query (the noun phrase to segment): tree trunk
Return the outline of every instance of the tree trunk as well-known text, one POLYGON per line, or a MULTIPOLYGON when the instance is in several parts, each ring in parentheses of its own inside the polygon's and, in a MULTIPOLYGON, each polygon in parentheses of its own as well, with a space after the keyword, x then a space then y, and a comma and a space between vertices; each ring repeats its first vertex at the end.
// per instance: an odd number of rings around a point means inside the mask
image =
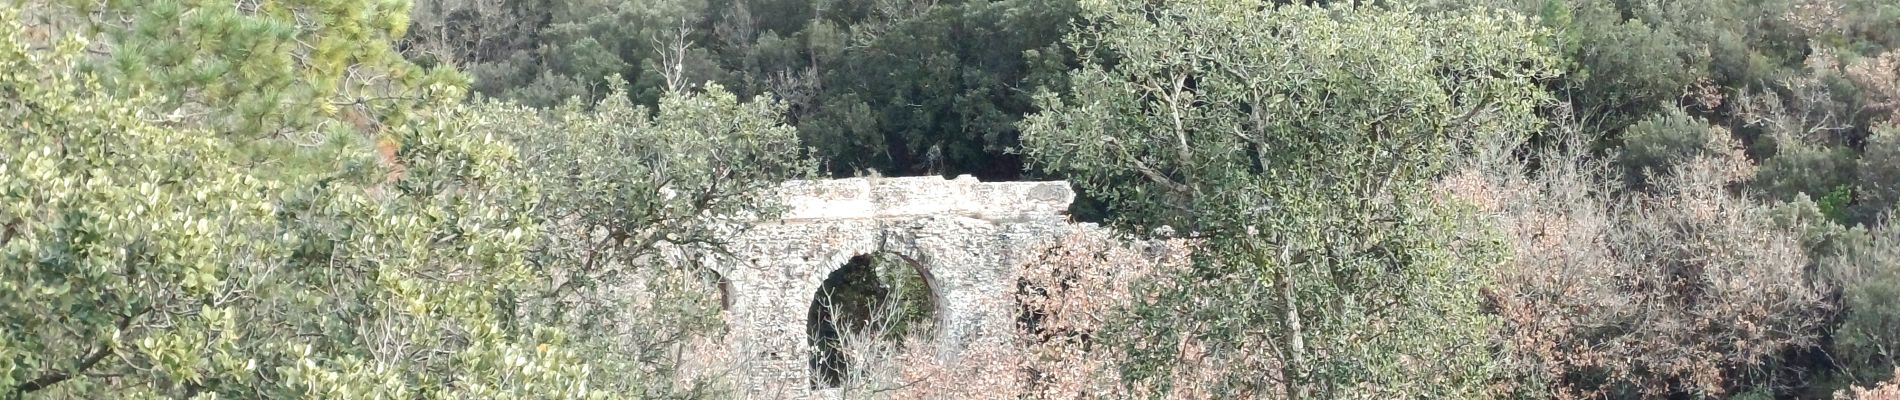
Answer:
POLYGON ((1305 398, 1310 394, 1306 377, 1307 367, 1302 324, 1297 297, 1297 286, 1292 273, 1291 249, 1283 246, 1278 252, 1276 277, 1283 303, 1282 325, 1284 329, 1283 345, 1286 349, 1282 367, 1283 389, 1288 400, 1299 400, 1305 398))

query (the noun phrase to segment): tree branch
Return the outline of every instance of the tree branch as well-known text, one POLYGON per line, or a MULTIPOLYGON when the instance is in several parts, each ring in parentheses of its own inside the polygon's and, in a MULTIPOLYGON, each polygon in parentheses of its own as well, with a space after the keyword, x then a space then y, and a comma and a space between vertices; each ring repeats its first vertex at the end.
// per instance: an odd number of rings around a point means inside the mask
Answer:
MULTIPOLYGON (((112 345, 101 345, 81 360, 77 366, 72 372, 60 371, 55 370, 44 374, 34 379, 16 386, 15 393, 23 394, 41 390, 69 379, 78 374, 83 373, 104 359, 111 351, 112 345)), ((151 310, 149 306, 137 312, 123 316, 116 325, 117 330, 115 335, 127 329, 133 320, 151 310)))
MULTIPOLYGON (((1127 157, 1135 170, 1156 183, 1162 185, 1170 190, 1183 194, 1187 194, 1191 193, 1190 188, 1184 184, 1176 181, 1159 171, 1152 168, 1139 159, 1132 156, 1127 157)), ((1120 141, 1111 136, 1104 139, 1105 141, 1126 153, 1126 148, 1121 145, 1120 141)), ((1189 160, 1181 160, 1185 162, 1189 160)))
POLYGON ((0 226, 0 246, 4 246, 9 243, 17 234, 17 227, 20 221, 14 220, 0 226))

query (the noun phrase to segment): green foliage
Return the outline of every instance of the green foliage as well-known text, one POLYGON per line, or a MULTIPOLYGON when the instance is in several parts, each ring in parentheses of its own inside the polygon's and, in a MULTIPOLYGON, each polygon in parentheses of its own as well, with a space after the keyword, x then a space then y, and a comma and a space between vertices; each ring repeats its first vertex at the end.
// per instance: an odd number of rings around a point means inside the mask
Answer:
MULTIPOLYGON (((1144 311, 1141 336, 1125 338, 1131 343, 1168 343, 1189 336, 1208 341, 1209 352, 1235 352, 1262 342, 1281 356, 1271 362, 1255 360, 1240 369, 1253 376, 1232 376, 1227 390, 1258 393, 1269 389, 1258 371, 1279 364, 1286 396, 1478 397, 1490 375, 1488 354, 1478 347, 1491 321, 1476 310, 1475 292, 1494 255, 1455 238, 1453 212, 1428 196, 1427 185, 1474 141, 1515 137, 1542 124, 1533 111, 1546 96, 1534 82, 1554 74, 1554 60, 1546 50, 1522 46, 1539 40, 1528 20, 1503 14, 1430 15, 1378 8, 1267 6, 1245 2, 1176 2, 1165 5, 1095 2, 1085 4, 1092 27, 1071 36, 1078 55, 1111 54, 1071 73, 1072 95, 1038 97, 1042 111, 1024 121, 1024 148, 1038 166, 1072 177, 1087 194, 1106 200, 1120 223, 1144 228, 1166 225, 1207 237, 1208 247, 1179 291, 1164 293, 1144 311), (1173 304, 1197 304, 1194 310, 1178 310, 1173 304)), ((1172 349, 1132 346, 1143 363, 1123 367, 1125 374, 1144 383, 1164 385, 1172 349)))
POLYGON ((739 0, 548 1, 544 0, 435 0, 425 2, 406 42, 412 58, 460 65, 474 76, 477 92, 534 106, 554 106, 571 95, 595 100, 608 93, 609 83, 624 83, 635 104, 655 105, 671 74, 687 87, 716 81, 745 98, 770 92, 786 100, 788 120, 796 124, 803 140, 825 160, 827 173, 845 177, 869 169, 893 175, 976 173, 987 179, 1012 179, 1022 174, 1021 160, 1006 151, 1017 144, 1015 123, 1032 108, 1030 94, 1038 87, 1060 87, 1068 58, 1055 46, 1075 12, 1072 0, 967 0, 936 2, 897 0, 833 0, 810 2, 739 0))
POLYGON ((1866 239, 1854 242, 1837 256, 1823 262, 1823 272, 1841 288, 1842 321, 1835 332, 1835 345, 1828 353, 1851 381, 1864 384, 1883 380, 1896 365, 1900 365, 1900 309, 1894 306, 1900 299, 1900 237, 1890 219, 1878 227, 1865 231, 1866 239))
MULTIPOLYGON (((254 10, 180 3, 100 3, 98 9, 36 4, 27 9, 0 8, 0 86, 4 133, 0 141, 0 325, 0 388, 8 396, 163 398, 195 397, 617 398, 673 394, 651 354, 625 349, 654 343, 587 328, 624 322, 583 319, 615 308, 603 295, 632 260, 651 264, 655 243, 712 247, 738 224, 773 210, 759 190, 811 170, 774 101, 743 102, 719 89, 665 96, 661 112, 650 115, 620 98, 584 115, 576 105, 547 115, 505 105, 464 106, 452 70, 418 82, 380 72, 418 70, 390 53, 388 38, 400 33, 403 2, 270 3, 254 10), (253 45, 274 39, 293 64, 211 45, 218 41, 253 45), (213 82, 186 75, 228 64, 231 77, 213 82), (190 38, 174 50, 148 51, 165 35, 190 38), (599 229, 607 238, 562 236, 599 229), (371 93, 399 98, 364 100, 371 93), (191 23, 161 23, 175 16, 191 23)), ((701 317, 654 321, 703 332, 717 321, 701 317)))
POLYGON ((1844 223, 1849 219, 1849 205, 1854 195, 1853 186, 1842 185, 1824 194, 1818 201, 1817 205, 1820 211, 1831 220, 1844 223))
POLYGON ((495 304, 531 276, 520 256, 534 225, 520 216, 522 187, 512 174, 512 152, 505 146, 461 133, 450 119, 407 124, 399 140, 412 144, 394 156, 408 171, 400 182, 350 179, 343 169, 313 171, 247 163, 240 155, 252 141, 151 117, 169 115, 167 99, 141 96, 79 66, 82 41, 67 40, 54 51, 39 50, 21 40, 22 26, 13 21, 4 32, 7 135, 0 166, 4 196, 5 318, 9 328, 0 352, 9 367, 3 381, 8 391, 71 397, 188 397, 199 395, 250 397, 459 397, 586 397, 587 369, 562 347, 558 333, 535 329, 506 330, 495 304))
MULTIPOLYGON (((1062 73, 1070 67, 1056 44, 1076 11, 1071 0, 1018 0, 1014 1, 966 1, 938 5, 851 38, 860 45, 846 47, 819 78, 823 88, 798 128, 819 153, 827 156, 834 175, 869 168, 902 175, 974 173, 985 179, 1010 179, 1022 173, 1021 160, 1005 151, 1017 146, 1017 121, 1032 109, 1031 93, 1039 88, 1060 89, 1062 73)), ((862 32, 868 23, 849 26, 862 32)))
POLYGON ((422 2, 404 43, 408 57, 430 63, 457 66, 472 74, 476 93, 539 107, 557 106, 576 96, 591 104, 612 92, 609 83, 624 83, 624 92, 638 104, 654 106, 667 88, 664 74, 675 65, 695 83, 719 77, 720 70, 705 50, 691 50, 682 56, 665 53, 674 42, 716 43, 703 32, 680 32, 699 27, 711 10, 705 0, 575 1, 519 0, 431 0, 422 2), (664 63, 662 56, 675 56, 664 63))
POLYGON ((1876 128, 1867 140, 1864 153, 1859 160, 1858 171, 1859 183, 1854 193, 1858 195, 1858 206, 1855 215, 1857 221, 1876 221, 1879 214, 1892 210, 1896 205, 1900 205, 1900 126, 1890 125, 1876 128))
POLYGON ((1674 166, 1693 158, 1724 155, 1734 151, 1736 146, 1727 136, 1727 132, 1718 130, 1711 132, 1712 128, 1703 120, 1688 115, 1680 109, 1673 109, 1662 114, 1652 116, 1636 123, 1629 128, 1624 135, 1618 162, 1625 169, 1625 179, 1636 187, 1642 187, 1650 176, 1664 173, 1674 166))
POLYGON ((1793 229, 1797 232, 1805 254, 1816 260, 1837 257, 1849 248, 1860 245, 1867 237, 1864 226, 1843 226, 1839 220, 1828 214, 1821 205, 1803 195, 1793 200, 1775 203, 1770 214, 1777 227, 1793 229))
MULTIPOLYGON (((1481 397, 1500 372, 1484 339, 1499 323, 1604 317, 1618 332, 1571 331, 1576 355, 1628 352, 1622 364, 1552 380, 1606 393, 1718 391, 1761 396, 1786 395, 1813 370, 1840 368, 1844 379, 1876 380, 1895 364, 1896 242, 1887 215, 1900 199, 1900 6, 1885 0, 1457 0, 1366 2, 975 0, 638 0, 427 0, 413 7, 404 0, 17 0, 0 7, 0 368, 0 397, 329 397, 486 398, 689 397, 719 394, 716 382, 678 379, 683 342, 719 334, 713 275, 671 250, 713 255, 736 230, 777 210, 763 194, 784 179, 875 170, 894 175, 975 173, 987 180, 1020 178, 1025 157, 1042 173, 1073 178, 1116 225, 1144 230, 1167 225, 1203 240, 1195 269, 1163 278, 1099 339, 1132 357, 1119 376, 1153 394, 1187 372, 1215 375, 1215 394, 1239 397, 1270 391, 1293 397, 1481 397), (1480 313, 1476 293, 1502 258, 1471 217, 1497 204, 1453 205, 1430 188, 1477 143, 1517 143, 1574 134, 1600 141, 1574 145, 1609 155, 1627 184, 1576 190, 1548 206, 1620 198, 1603 241, 1634 275, 1659 282, 1736 267, 1774 265, 1793 287, 1839 287, 1832 349, 1805 345, 1807 302, 1767 304, 1743 326, 1653 323, 1686 315, 1717 315, 1768 297, 1741 291, 1713 303, 1652 290, 1665 311, 1618 312, 1632 290, 1565 297, 1600 313, 1480 313), (1703 162, 1694 189, 1658 187, 1651 176, 1703 162), (1723 355, 1724 362, 1678 362, 1662 349, 1723 355), (1791 230, 1806 258, 1787 252, 1769 221, 1791 230), (1749 218, 1692 216, 1709 203, 1749 218), (1684 338, 1753 337, 1704 345, 1684 338)), ((1546 312, 1564 301, 1486 303, 1546 312)), ((915 279, 880 276, 879 288, 911 285, 915 279)), ((1565 162, 1528 156, 1533 169, 1565 162)), ((1558 278, 1551 294, 1580 287, 1558 278)))
POLYGON ((1763 161, 1756 173, 1754 187, 1771 199, 1790 199, 1797 195, 1803 195, 1825 201, 1832 192, 1839 188, 1852 185, 1855 157, 1848 149, 1831 148, 1805 143, 1792 143, 1781 147, 1779 152, 1763 161))
POLYGON ((914 264, 900 257, 887 256, 873 259, 873 267, 877 272, 877 285, 885 289, 887 293, 886 298, 878 300, 888 310, 887 321, 882 321, 886 326, 882 333, 885 338, 898 339, 913 335, 927 335, 933 333, 926 331, 937 309, 928 283, 914 264))
MULTIPOLYGON (((224 332, 235 322, 225 304, 204 304, 229 285, 230 275, 261 264, 251 253, 271 254, 271 205, 257 189, 268 184, 246 174, 231 161, 226 142, 204 132, 158 126, 138 117, 137 111, 155 100, 106 95, 96 76, 76 74, 75 58, 85 42, 65 39, 52 51, 27 51, 18 22, 8 22, 0 40, 0 91, 7 94, 0 110, 6 121, 0 160, 0 264, 5 278, 0 295, 7 333, 0 339, 0 388, 10 395, 46 389, 71 379, 88 380, 80 374, 103 362, 102 371, 144 366, 166 381, 222 379, 246 366, 244 358, 201 357, 199 351, 227 353, 234 344, 224 332), (188 313, 169 330, 152 332, 141 328, 160 316, 188 313)), ((124 390, 123 396, 154 396, 176 384, 124 390)), ((18 12, 6 9, 0 16, 10 21, 18 12)))
POLYGON ((1693 45, 1673 26, 1623 18, 1626 12, 1615 1, 1548 2, 1545 11, 1545 24, 1558 32, 1558 48, 1565 53, 1568 69, 1554 91, 1569 100, 1578 118, 1597 129, 1613 132, 1655 113, 1676 113, 1671 118, 1682 118, 1679 111, 1667 111, 1663 106, 1676 100, 1687 87, 1707 77, 1708 59, 1707 50, 1693 45))
POLYGON ((461 76, 450 69, 425 70, 402 59, 391 47, 364 44, 387 43, 402 35, 409 24, 407 1, 325 0, 270 1, 235 7, 229 2, 195 0, 119 1, 77 1, 47 0, 28 2, 27 19, 68 34, 99 36, 91 51, 109 47, 105 55, 91 60, 108 90, 145 93, 211 131, 241 138, 288 137, 317 142, 330 133, 404 126, 419 105, 452 93, 461 76))
MULTIPOLYGON (((614 246, 631 252, 613 255, 626 263, 663 242, 706 245, 720 244, 733 226, 762 212, 769 216, 770 190, 783 180, 808 176, 813 167, 805 157, 792 128, 782 123, 782 105, 765 96, 747 103, 716 85, 701 93, 677 93, 664 96, 657 113, 632 103, 618 87, 599 103, 574 102, 546 111, 493 102, 480 106, 474 130, 514 142, 520 150, 525 171, 540 186, 539 218, 578 232, 602 231, 614 246)), ((602 264, 568 253, 538 264, 602 264)))
POLYGON ((718 277, 708 269, 671 265, 665 251, 715 252, 746 223, 757 217, 770 217, 776 211, 769 190, 783 180, 808 176, 812 169, 790 127, 781 123, 781 106, 763 97, 747 104, 715 85, 702 93, 665 94, 657 113, 633 104, 619 86, 599 103, 572 101, 557 109, 541 110, 492 101, 477 107, 471 131, 513 142, 522 153, 522 172, 538 187, 533 219, 546 222, 547 229, 525 259, 550 284, 516 304, 525 320, 563 328, 590 356, 590 365, 613 373, 613 378, 594 387, 640 397, 697 396, 723 389, 709 381, 675 382, 681 362, 673 347, 692 337, 715 336, 719 328, 718 277), (636 282, 646 291, 626 294, 625 290, 636 282))

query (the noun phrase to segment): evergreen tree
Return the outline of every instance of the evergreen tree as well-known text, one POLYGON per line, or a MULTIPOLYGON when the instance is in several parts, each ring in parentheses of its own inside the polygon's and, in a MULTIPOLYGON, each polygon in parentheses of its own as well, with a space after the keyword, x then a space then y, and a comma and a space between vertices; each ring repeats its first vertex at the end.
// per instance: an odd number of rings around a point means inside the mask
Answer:
POLYGON ((1535 108, 1548 98, 1535 81, 1552 76, 1554 59, 1546 49, 1522 47, 1539 39, 1529 20, 1504 14, 1429 15, 1375 7, 1273 6, 1248 2, 1195 1, 1158 4, 1089 2, 1091 28, 1069 39, 1088 64, 1072 73, 1073 94, 1039 96, 1041 111, 1024 124, 1024 147, 1036 165, 1072 177, 1085 193, 1105 200, 1119 223, 1146 230, 1164 225, 1207 240, 1194 272, 1181 275, 1144 305, 1121 343, 1138 358, 1122 370, 1140 384, 1166 385, 1176 348, 1148 344, 1198 341, 1205 354, 1241 366, 1225 382, 1226 396, 1280 395, 1287 398, 1392 397, 1481 397, 1494 372, 1482 342, 1494 321, 1478 311, 1475 296, 1496 253, 1455 234, 1454 206, 1433 199, 1427 186, 1456 158, 1477 141, 1508 140, 1540 126, 1535 108))
POLYGON ((720 91, 670 93, 654 120, 628 106, 605 107, 597 129, 575 129, 559 144, 540 142, 543 115, 465 104, 458 74, 446 66, 429 73, 395 55, 391 42, 406 26, 404 1, 211 2, 43 3, 0 9, 0 117, 0 303, 0 388, 8 396, 163 398, 195 397, 614 398, 665 394, 664 379, 637 374, 647 367, 580 356, 614 343, 614 337, 577 330, 546 301, 595 273, 558 256, 566 242, 548 241, 543 229, 561 232, 562 215, 605 215, 614 210, 666 210, 637 218, 585 222, 658 240, 704 240, 713 229, 771 215, 758 190, 805 171, 790 132, 769 102, 746 104, 720 91), (618 142, 621 152, 673 158, 630 160, 582 156, 573 146, 618 142), (541 170, 549 156, 596 174, 577 182, 568 169, 541 170), (701 179, 647 179, 649 186, 619 186, 642 172, 701 179), (623 162, 660 162, 670 168, 645 170, 623 162), (657 195, 669 190, 691 194, 681 200, 657 195))

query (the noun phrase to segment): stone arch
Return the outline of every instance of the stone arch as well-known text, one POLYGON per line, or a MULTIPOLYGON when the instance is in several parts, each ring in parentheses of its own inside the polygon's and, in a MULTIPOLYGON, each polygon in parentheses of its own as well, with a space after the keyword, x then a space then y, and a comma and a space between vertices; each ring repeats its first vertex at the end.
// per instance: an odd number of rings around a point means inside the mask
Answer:
POLYGON ((1075 196, 1066 182, 983 183, 966 176, 948 180, 935 177, 875 178, 786 182, 778 194, 787 209, 778 219, 762 222, 738 233, 716 270, 731 282, 728 344, 739 359, 744 397, 807 398, 812 395, 807 328, 811 303, 826 279, 856 256, 885 252, 902 258, 924 277, 933 308, 936 355, 954 357, 971 338, 1007 332, 1013 327, 1014 308, 997 309, 991 302, 1012 299, 1015 265, 1026 258, 1034 244, 1056 237, 1071 227, 1064 213, 1075 196))

